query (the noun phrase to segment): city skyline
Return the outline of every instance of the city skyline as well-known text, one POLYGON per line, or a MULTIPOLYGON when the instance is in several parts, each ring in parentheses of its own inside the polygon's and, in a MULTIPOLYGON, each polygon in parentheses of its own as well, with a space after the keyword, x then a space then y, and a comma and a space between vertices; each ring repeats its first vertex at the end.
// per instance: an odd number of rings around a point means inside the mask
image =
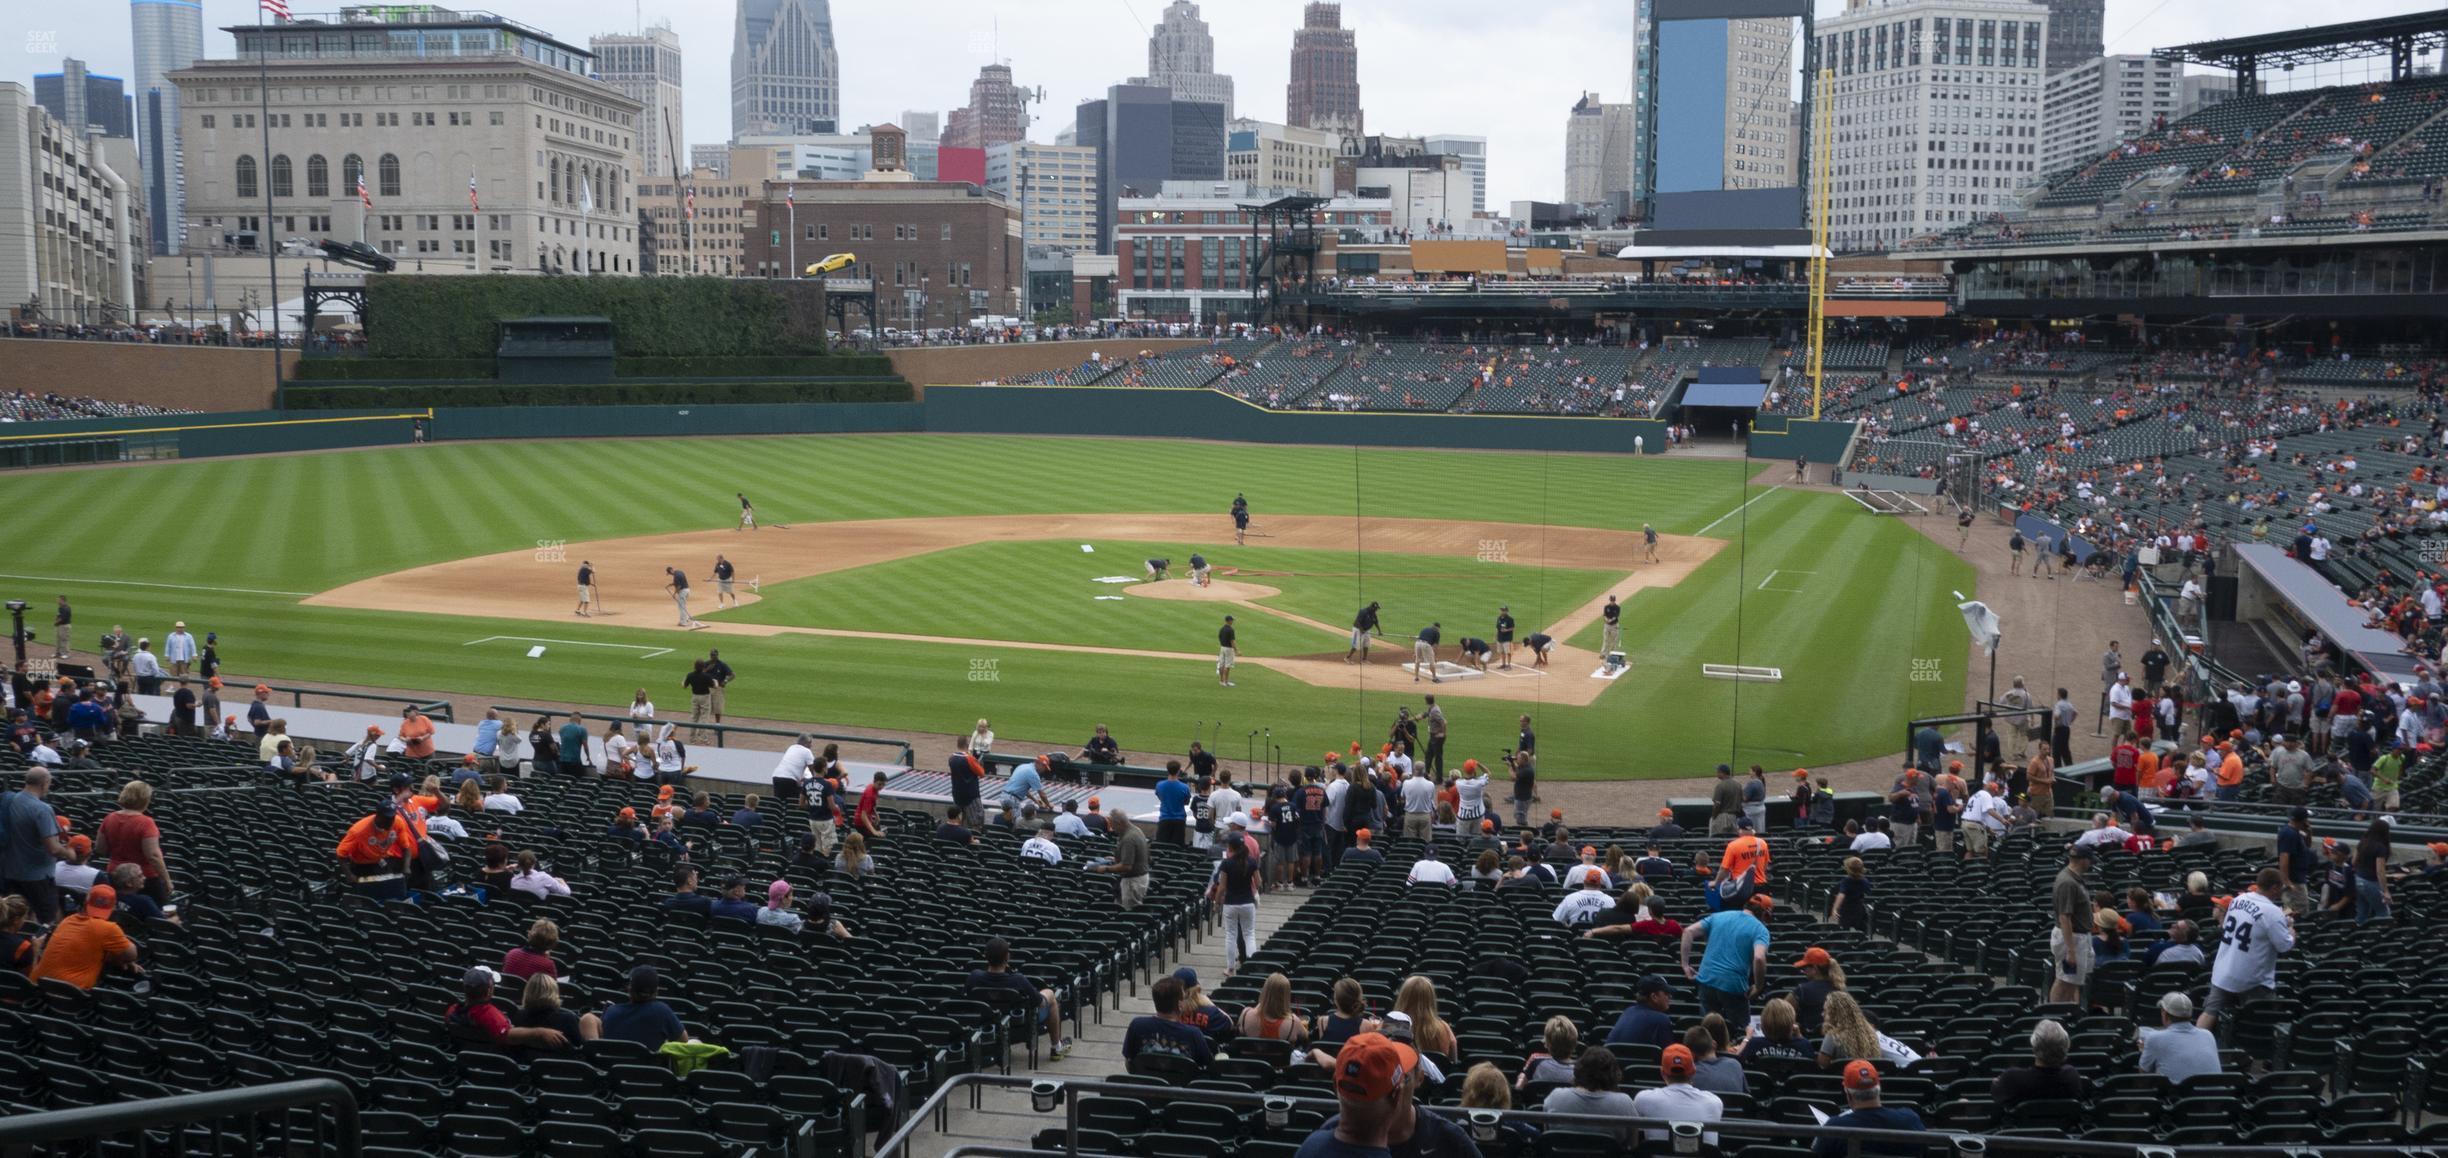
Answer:
MULTIPOLYGON (((1509 201, 1561 199, 1565 164, 1563 111, 1584 91, 1624 92, 1631 79, 1631 8, 1617 0, 1568 0, 1528 9, 1493 10, 1461 0, 1344 0, 1343 23, 1361 37, 1360 77, 1371 132, 1467 134, 1488 137, 1488 202, 1499 213, 1509 201), (1404 61, 1453 59, 1457 42, 1479 46, 1480 63, 1473 71, 1405 69, 1404 61)), ((1012 64, 1017 84, 1047 89, 1030 137, 1048 142, 1078 103, 1146 70, 1149 33, 1164 16, 1164 0, 917 0, 900 6, 835 5, 832 17, 840 61, 842 129, 898 121, 902 109, 947 110, 963 104, 980 65, 1000 58, 1012 64)), ((685 145, 718 144, 730 135, 729 68, 737 0, 639 0, 627 14, 574 0, 490 0, 464 7, 491 10, 572 43, 669 20, 690 60, 685 145)), ((1238 115, 1281 122, 1292 31, 1301 24, 1303 0, 1241 0, 1203 6, 1215 44, 1215 70, 1235 79, 1238 115)), ((0 45, 19 49, 23 60, 0 77, 26 83, 74 55, 102 74, 134 77, 128 7, 106 3, 67 23, 53 10, 11 5, 0 16, 0 45)), ((2306 26, 2304 10, 2272 0, 2241 0, 2218 7, 2110 0, 2105 21, 2107 52, 2146 52, 2157 45, 2306 26)), ((234 51, 222 26, 255 22, 254 0, 203 0, 206 57, 227 57, 234 51)), ((2318 13, 2320 23, 2430 10, 2427 0, 2355 0, 2318 13)), ((2282 88, 2365 79, 2366 66, 2304 70, 2276 80, 2282 88)), ((1822 19, 1842 11, 1845 0, 1819 0, 1822 19)), ((292 3, 301 16, 341 7, 292 3)))

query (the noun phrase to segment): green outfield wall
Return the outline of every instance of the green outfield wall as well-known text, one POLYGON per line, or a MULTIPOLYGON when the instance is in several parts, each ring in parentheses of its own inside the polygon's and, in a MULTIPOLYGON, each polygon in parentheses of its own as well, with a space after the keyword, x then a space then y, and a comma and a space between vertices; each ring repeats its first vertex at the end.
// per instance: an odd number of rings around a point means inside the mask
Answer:
POLYGON ((1649 447, 1664 447, 1664 424, 1653 420, 1612 418, 1270 411, 1213 391, 1078 387, 929 385, 923 390, 926 430, 936 433, 993 433, 1187 438, 1266 443, 1616 453, 1631 453, 1636 435, 1649 447))

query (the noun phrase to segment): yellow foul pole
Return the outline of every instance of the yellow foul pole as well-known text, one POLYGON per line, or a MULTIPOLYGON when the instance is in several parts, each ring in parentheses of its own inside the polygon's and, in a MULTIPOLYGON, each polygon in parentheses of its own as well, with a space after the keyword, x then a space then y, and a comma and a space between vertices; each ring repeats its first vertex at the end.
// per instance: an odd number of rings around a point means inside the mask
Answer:
POLYGON ((1811 206, 1813 249, 1810 268, 1809 318, 1809 371, 1812 394, 1811 418, 1815 421, 1820 418, 1823 399, 1823 361, 1826 318, 1825 310, 1830 244, 1830 214, 1832 183, 1833 70, 1823 69, 1818 75, 1818 92, 1815 102, 1811 206))

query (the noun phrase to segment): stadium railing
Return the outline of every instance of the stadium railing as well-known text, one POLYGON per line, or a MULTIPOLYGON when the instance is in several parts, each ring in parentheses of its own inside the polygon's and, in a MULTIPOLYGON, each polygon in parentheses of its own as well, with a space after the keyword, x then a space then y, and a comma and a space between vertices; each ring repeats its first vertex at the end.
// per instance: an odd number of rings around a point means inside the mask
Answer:
MULTIPOLYGON (((894 750, 894 761, 905 767, 914 767, 914 750, 908 742, 851 734, 813 732, 745 725, 704 722, 656 717, 636 722, 658 727, 667 724, 675 728, 714 732, 716 747, 729 747, 726 741, 731 734, 769 736, 789 741, 803 734, 819 741, 880 746, 894 750)), ((546 716, 568 715, 569 708, 551 708, 528 705, 492 704, 488 708, 496 712, 546 716)), ((627 718, 617 711, 601 718, 627 718)))
MULTIPOLYGON (((454 710, 450 702, 439 700, 428 701, 414 697, 280 685, 260 684, 277 694, 290 696, 292 706, 303 708, 307 696, 359 701, 370 701, 392 706, 414 706, 423 714, 447 723, 455 723, 454 710)), ((225 713, 231 702, 224 700, 225 713)))
POLYGON ((89 1152, 148 1152, 155 1149, 147 1134, 165 1131, 175 1134, 166 1152, 330 1154, 351 1156, 362 1150, 358 1101, 347 1085, 334 1079, 317 1078, 137 1101, 117 1101, 65 1110, 0 1116, 0 1153, 19 1154, 63 1143, 96 1143, 89 1152))

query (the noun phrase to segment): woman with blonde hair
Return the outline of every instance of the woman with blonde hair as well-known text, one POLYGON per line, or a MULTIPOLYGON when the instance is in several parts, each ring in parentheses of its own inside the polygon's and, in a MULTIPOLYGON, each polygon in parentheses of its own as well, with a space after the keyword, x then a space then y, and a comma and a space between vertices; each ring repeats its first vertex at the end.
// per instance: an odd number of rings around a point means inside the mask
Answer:
POLYGON ((1739 1052, 1740 1059, 1746 1064, 1761 1059, 1809 1060, 1815 1056, 1815 1049, 1808 1037, 1801 1031, 1794 1005, 1784 997, 1773 997, 1762 1007, 1759 1030, 1744 1042, 1739 1052))
POLYGON ((1425 976, 1413 975, 1404 981, 1398 991, 1392 1010, 1406 1015, 1411 1021, 1414 1047, 1422 1051, 1452 1057, 1456 1051, 1456 1034, 1439 1016, 1436 990, 1433 982, 1425 976))
POLYGON ((482 788, 478 781, 471 779, 460 781, 460 787, 451 805, 462 813, 473 816, 480 815, 484 812, 482 788))
MULTIPOLYGON (((1460 1103, 1465 1110, 1490 1110, 1502 1112, 1513 1109, 1511 1090, 1499 1069, 1489 1062, 1479 1062, 1471 1067, 1464 1079, 1460 1103)), ((1527 1123, 1511 1118, 1500 1118, 1495 1126, 1505 1138, 1506 1145, 1496 1148, 1496 1152, 1527 1153, 1534 1148, 1538 1130, 1527 1123)))
POLYGON ((1569 1017, 1558 1015, 1551 1017, 1544 1023, 1542 1049, 1526 1058, 1516 1083, 1516 1087, 1525 1088, 1532 1082, 1552 1082, 1568 1084, 1572 1081, 1574 1062, 1581 1048, 1578 1027, 1569 1017))
POLYGON ((1263 983, 1257 1002, 1246 1009, 1239 1020, 1239 1030, 1242 1036, 1256 1039, 1281 1040, 1297 1046, 1307 1038, 1307 1028, 1292 1007, 1290 982, 1283 973, 1271 973, 1263 983))
POLYGON ((132 780, 122 788, 117 798, 118 810, 104 817, 98 826, 93 856, 108 858, 113 864, 128 863, 140 865, 144 873, 143 892, 165 908, 171 903, 172 883, 161 844, 159 827, 149 814, 154 794, 152 786, 143 780, 132 780))
MULTIPOLYGON (((559 1049, 571 1049, 579 1042, 595 1040, 600 1035, 600 1019, 594 1014, 577 1015, 562 1007, 558 981, 551 973, 537 972, 528 977, 521 992, 520 1007, 511 1024, 520 1028, 543 1027, 558 1030, 567 1043, 559 1049)), ((524 1048, 546 1053, 553 1048, 529 1046, 524 1048)))
POLYGON ((866 840, 860 832, 854 830, 843 837, 834 865, 836 870, 854 877, 868 875, 874 871, 874 863, 867 851, 866 840))
POLYGON ((1823 1069, 1854 1060, 1881 1061, 1883 1056, 1876 1031, 1869 1023, 1859 1006, 1849 994, 1839 991, 1829 995, 1825 1004, 1823 1032, 1817 1051, 1817 1061, 1823 1069))

